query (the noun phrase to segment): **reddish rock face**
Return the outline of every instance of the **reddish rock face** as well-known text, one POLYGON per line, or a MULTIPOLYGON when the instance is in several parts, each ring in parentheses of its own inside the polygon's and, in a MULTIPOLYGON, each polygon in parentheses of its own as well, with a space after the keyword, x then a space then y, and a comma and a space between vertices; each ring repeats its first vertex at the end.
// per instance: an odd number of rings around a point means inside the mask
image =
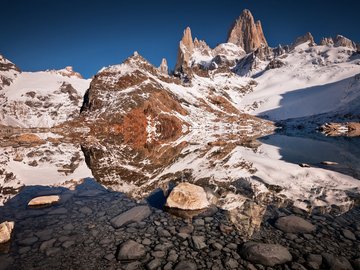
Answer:
POLYGON ((253 51, 263 46, 267 46, 267 42, 263 33, 262 27, 260 21, 255 22, 253 17, 250 11, 245 9, 240 16, 234 23, 229 32, 227 42, 236 44, 244 49, 248 53, 253 51))

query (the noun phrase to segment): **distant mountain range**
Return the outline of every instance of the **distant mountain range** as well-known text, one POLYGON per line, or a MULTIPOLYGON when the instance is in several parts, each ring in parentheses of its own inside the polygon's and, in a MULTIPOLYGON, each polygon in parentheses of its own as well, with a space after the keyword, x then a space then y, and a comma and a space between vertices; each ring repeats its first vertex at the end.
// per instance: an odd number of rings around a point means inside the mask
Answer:
MULTIPOLYGON (((166 59, 162 60, 160 67, 155 67, 136 52, 121 64, 101 69, 92 79, 84 79, 70 67, 60 70, 50 70, 39 72, 23 72, 12 62, 0 55, 0 124, 9 126, 26 127, 52 127, 69 123, 101 123, 124 129, 128 125, 137 129, 145 129, 148 133, 155 132, 157 126, 170 127, 167 133, 175 136, 184 128, 194 128, 211 123, 223 123, 236 124, 238 119, 248 114, 275 121, 288 119, 300 118, 305 122, 315 118, 320 124, 327 120, 342 121, 350 119, 360 120, 360 45, 341 35, 331 38, 323 38, 318 45, 310 33, 296 39, 293 44, 272 48, 268 46, 260 21, 255 21, 249 10, 244 10, 231 27, 228 36, 228 40, 212 49, 203 40, 193 39, 190 27, 186 28, 179 44, 177 60, 174 70, 170 75, 166 59)), ((259 123, 263 121, 257 118, 250 118, 259 123)))

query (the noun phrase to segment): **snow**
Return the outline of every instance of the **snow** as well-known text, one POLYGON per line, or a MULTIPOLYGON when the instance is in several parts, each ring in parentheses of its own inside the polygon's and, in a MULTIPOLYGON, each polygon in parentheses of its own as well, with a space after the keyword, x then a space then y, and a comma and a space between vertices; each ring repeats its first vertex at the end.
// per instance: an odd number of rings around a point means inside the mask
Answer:
POLYGON ((282 60, 286 64, 282 68, 265 71, 263 74, 255 79, 258 83, 255 91, 245 96, 239 105, 240 108, 245 108, 245 111, 255 115, 267 115, 271 120, 276 120, 313 115, 337 110, 344 106, 359 96, 360 88, 359 84, 351 85, 355 75, 360 73, 360 66, 356 64, 350 59, 348 51, 343 48, 339 48, 323 46, 317 46, 310 48, 305 52, 301 46, 296 47, 295 51, 282 60), (253 107, 254 102, 258 103, 258 108, 253 107))
POLYGON ((0 103, 2 110, 0 110, 0 123, 2 124, 23 127, 50 127, 61 123, 68 120, 69 115, 75 111, 79 113, 82 102, 82 98, 89 86, 90 80, 81 79, 76 77, 66 77, 53 72, 21 72, 10 86, 4 87, 3 91, 5 98, 0 103), (72 85, 76 90, 80 100, 75 104, 69 99, 69 94, 60 92, 60 87, 64 82, 72 85), (36 102, 40 106, 27 106, 24 102, 36 102), (29 96, 30 91, 34 93, 34 97, 29 96))

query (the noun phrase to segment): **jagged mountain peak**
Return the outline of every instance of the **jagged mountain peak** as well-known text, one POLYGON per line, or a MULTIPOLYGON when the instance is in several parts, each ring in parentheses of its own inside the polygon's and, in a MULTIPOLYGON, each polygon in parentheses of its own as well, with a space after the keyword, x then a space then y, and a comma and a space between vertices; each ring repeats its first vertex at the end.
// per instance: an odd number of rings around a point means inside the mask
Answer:
POLYGON ((236 44, 244 49, 248 53, 253 51, 262 46, 267 46, 267 42, 263 33, 262 26, 260 21, 255 21, 253 16, 249 10, 245 9, 231 27, 228 34, 228 38, 227 42, 236 44))
POLYGON ((292 45, 292 48, 294 48, 302 44, 306 43, 310 46, 312 46, 316 45, 314 41, 314 39, 311 33, 309 32, 308 31, 305 35, 298 37, 297 37, 292 45))

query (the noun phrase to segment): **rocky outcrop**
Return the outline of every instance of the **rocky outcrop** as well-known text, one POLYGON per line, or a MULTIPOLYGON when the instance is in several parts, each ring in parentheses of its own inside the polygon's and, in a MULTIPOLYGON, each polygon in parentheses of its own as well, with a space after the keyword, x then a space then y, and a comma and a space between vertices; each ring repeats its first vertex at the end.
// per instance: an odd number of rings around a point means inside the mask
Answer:
POLYGON ((266 68, 266 70, 274 69, 283 67, 285 64, 285 63, 278 59, 274 59, 270 61, 266 68))
POLYGON ((182 72, 186 70, 189 65, 191 56, 193 52, 194 48, 194 43, 193 41, 190 27, 188 27, 184 30, 183 37, 180 42, 179 45, 176 64, 175 67, 175 71, 180 72, 182 72))
POLYGON ((168 75, 168 69, 167 60, 164 58, 163 58, 159 67, 159 70, 162 74, 167 75, 168 75))
POLYGON ((8 242, 11 238, 11 234, 14 227, 14 222, 4 221, 6 222, 1 223, 0 226, 0 244, 8 242))
POLYGON ((358 52, 360 52, 360 43, 356 44, 357 53, 358 52))
POLYGON ((337 35, 334 39, 334 46, 337 47, 346 47, 352 49, 356 49, 356 43, 347 38, 341 35, 337 35))
POLYGON ((0 56, 0 90, 2 90, 5 86, 9 86, 18 75, 20 73, 21 73, 20 69, 13 63, 1 55, 0 56))
POLYGON ((186 210, 196 210, 203 209, 209 206, 210 204, 207 198, 207 196, 205 191, 202 187, 185 182, 181 183, 172 190, 166 202, 166 206, 172 208, 176 208, 186 210))
POLYGON ((79 73, 74 71, 72 66, 66 66, 65 68, 58 70, 51 70, 50 72, 56 73, 63 76, 71 78, 71 77, 75 77, 81 79, 83 79, 82 75, 79 73))
POLYGON ((302 44, 306 43, 310 46, 314 46, 315 44, 314 39, 311 33, 309 32, 306 33, 306 34, 297 38, 296 39, 292 45, 292 48, 294 48, 302 44))
POLYGON ((230 29, 228 36, 227 42, 236 44, 244 49, 247 53, 251 52, 260 47, 267 46, 267 42, 263 33, 262 27, 260 21, 255 22, 253 16, 249 10, 245 9, 240 16, 234 23, 230 29))
POLYGON ((327 46, 333 46, 334 44, 334 42, 332 38, 330 37, 327 38, 325 37, 321 39, 320 44, 320 45, 327 46))

